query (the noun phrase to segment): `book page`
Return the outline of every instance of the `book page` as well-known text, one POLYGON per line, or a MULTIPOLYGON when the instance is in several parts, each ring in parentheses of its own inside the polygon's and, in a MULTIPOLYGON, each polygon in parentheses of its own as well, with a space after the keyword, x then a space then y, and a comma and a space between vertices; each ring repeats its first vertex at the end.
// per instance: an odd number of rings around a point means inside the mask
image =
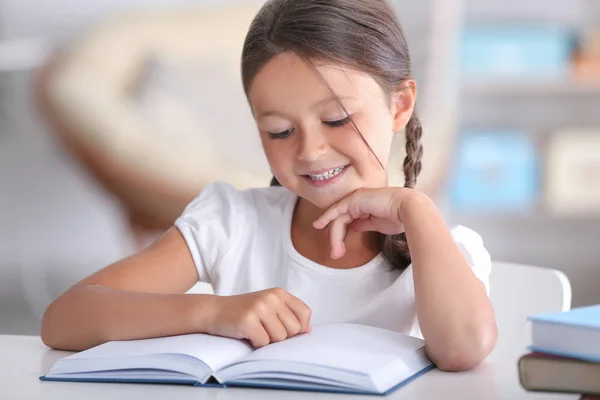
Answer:
POLYGON ((238 360, 251 353, 253 349, 251 345, 245 341, 204 334, 188 334, 186 335, 126 341, 115 341, 106 343, 85 351, 67 357, 63 360, 103 359, 112 358, 122 359, 127 358, 134 358, 138 356, 148 356, 166 354, 179 354, 192 357, 201 361, 214 371, 238 360))
POLYGON ((413 357, 424 344, 424 340, 369 326, 338 323, 315 325, 310 333, 293 337, 281 342, 271 344, 254 352, 243 360, 286 360, 319 364, 342 369, 350 369, 360 372, 368 373, 384 361, 400 357, 405 358, 413 357), (369 356, 363 358, 364 354, 369 356))
POLYGON ((399 379, 410 376, 415 373, 415 369, 425 367, 429 361, 424 356, 424 340, 395 332, 369 326, 340 323, 313 325, 312 332, 287 339, 281 342, 271 344, 255 351, 233 365, 217 373, 222 380, 241 380, 252 377, 257 378, 261 373, 278 371, 295 375, 315 375, 338 382, 360 381, 368 376, 370 382, 399 379), (391 377, 389 368, 393 369, 391 377))

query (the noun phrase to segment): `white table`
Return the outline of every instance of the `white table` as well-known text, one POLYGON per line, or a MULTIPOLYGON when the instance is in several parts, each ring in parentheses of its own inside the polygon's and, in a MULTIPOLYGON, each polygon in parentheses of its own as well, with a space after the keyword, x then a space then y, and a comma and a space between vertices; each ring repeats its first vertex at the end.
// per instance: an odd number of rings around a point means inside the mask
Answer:
MULTIPOLYGON (((40 382, 39 377, 47 372, 56 360, 71 353, 47 349, 42 343, 39 337, 0 335, 0 399, 38 400, 105 399, 115 400, 124 399, 130 400, 175 399, 180 400, 219 399, 235 399, 286 400, 311 398, 321 400, 347 398, 358 399, 379 397, 301 392, 293 391, 235 388, 222 389, 218 388, 200 388, 188 386, 137 384, 82 383, 60 382, 40 382)), ((542 400, 575 400, 580 396, 526 392, 519 385, 515 362, 494 362, 490 361, 469 372, 457 373, 449 373, 433 370, 416 380, 397 390, 385 398, 394 399, 456 399, 467 400, 471 399, 542 400)))

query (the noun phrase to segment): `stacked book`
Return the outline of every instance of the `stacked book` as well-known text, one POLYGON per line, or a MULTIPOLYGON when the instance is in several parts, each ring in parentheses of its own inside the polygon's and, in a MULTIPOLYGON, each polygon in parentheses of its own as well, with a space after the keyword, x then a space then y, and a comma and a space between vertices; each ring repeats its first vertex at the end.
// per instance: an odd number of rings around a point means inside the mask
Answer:
POLYGON ((572 311, 538 315, 530 317, 532 333, 530 353, 522 356, 518 363, 518 370, 521 384, 526 390, 535 391, 571 393, 581 394, 582 399, 600 398, 600 305, 572 309, 572 311))

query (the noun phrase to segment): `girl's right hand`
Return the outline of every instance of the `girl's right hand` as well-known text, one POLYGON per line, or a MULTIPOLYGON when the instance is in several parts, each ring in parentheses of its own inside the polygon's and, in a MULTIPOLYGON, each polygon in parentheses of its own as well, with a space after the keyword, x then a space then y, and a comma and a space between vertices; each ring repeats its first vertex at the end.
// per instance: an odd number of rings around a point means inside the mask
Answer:
POLYGON ((207 320, 206 332, 210 334, 239 339, 247 339, 256 348, 262 347, 274 342, 278 342, 301 333, 310 332, 311 309, 302 301, 280 288, 274 288, 241 295, 229 296, 216 296, 213 309, 210 313, 211 317, 207 320))

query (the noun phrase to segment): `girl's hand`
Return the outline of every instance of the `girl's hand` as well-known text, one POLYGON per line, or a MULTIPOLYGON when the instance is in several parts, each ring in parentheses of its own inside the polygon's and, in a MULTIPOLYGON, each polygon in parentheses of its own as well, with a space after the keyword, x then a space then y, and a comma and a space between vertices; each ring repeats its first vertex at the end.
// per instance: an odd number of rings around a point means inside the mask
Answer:
POLYGON ((304 303, 281 288, 275 288, 241 295, 229 296, 216 296, 214 307, 211 318, 207 321, 206 332, 210 334, 239 339, 247 339, 256 348, 262 347, 274 342, 281 341, 301 333, 308 333, 311 329, 310 323, 311 309, 304 303))
POLYGON ((386 187, 371 189, 359 189, 332 206, 312 224, 317 229, 327 228, 331 244, 331 257, 335 259, 342 257, 345 252, 344 241, 348 227, 358 232, 375 231, 388 235, 398 234, 404 232, 404 227, 400 217, 401 206, 403 198, 415 191, 399 187, 386 187))

